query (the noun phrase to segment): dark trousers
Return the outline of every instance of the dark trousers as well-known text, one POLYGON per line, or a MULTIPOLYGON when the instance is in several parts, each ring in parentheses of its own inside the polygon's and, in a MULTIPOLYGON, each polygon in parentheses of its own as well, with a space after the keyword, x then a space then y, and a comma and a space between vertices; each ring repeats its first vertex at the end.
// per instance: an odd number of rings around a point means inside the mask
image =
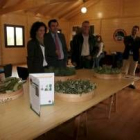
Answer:
POLYGON ((88 56, 81 56, 80 64, 75 68, 79 69, 83 68, 87 69, 91 69, 93 64, 93 60, 92 59, 90 60, 86 57, 88 56))
POLYGON ((67 63, 65 59, 61 60, 57 60, 49 62, 49 67, 60 68, 65 68, 67 63))
POLYGON ((100 61, 104 56, 103 52, 102 54, 101 52, 100 56, 97 57, 93 59, 93 64, 92 68, 95 68, 98 67, 96 68, 100 67, 100 61))

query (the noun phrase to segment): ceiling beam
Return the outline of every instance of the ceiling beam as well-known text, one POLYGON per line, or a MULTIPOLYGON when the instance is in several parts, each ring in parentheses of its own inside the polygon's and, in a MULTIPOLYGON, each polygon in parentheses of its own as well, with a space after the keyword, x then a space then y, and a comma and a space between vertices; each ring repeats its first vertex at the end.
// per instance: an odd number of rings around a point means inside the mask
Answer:
POLYGON ((0 9, 2 9, 6 4, 8 0, 1 0, 0 3, 0 9))
MULTIPOLYGON (((0 11, 0 15, 5 14, 12 12, 23 10, 25 10, 41 6, 45 4, 55 4, 61 2, 69 2, 69 0, 40 0, 42 1, 36 0, 26 0, 20 3, 15 4, 14 6, 10 6, 2 9, 0 11)), ((70 0, 73 1, 78 1, 76 0, 70 0)))
MULTIPOLYGON (((38 14, 38 13, 43 14, 41 13, 45 10, 43 9, 48 9, 49 5, 48 7, 48 4, 45 4, 37 8, 34 9, 37 9, 33 11, 35 12, 33 13, 38 14)), ((29 10, 30 12, 30 9, 29 10)))
MULTIPOLYGON (((35 7, 34 6, 33 0, 26 0, 21 3, 18 3, 13 6, 10 6, 0 10, 0 14, 3 15, 1 14, 6 14, 12 12, 23 10, 31 8, 35 7)), ((41 2, 41 4, 42 4, 42 3, 41 2)))
POLYGON ((47 10, 45 10, 41 13, 45 16, 50 16, 49 11, 53 10, 52 9, 52 6, 49 6, 45 9, 47 10))
POLYGON ((100 0, 96 0, 92 1, 94 0, 90 0, 86 2, 85 3, 80 5, 80 6, 75 9, 74 9, 69 13, 66 15, 62 17, 65 19, 70 19, 74 17, 75 15, 80 14, 80 11, 83 6, 87 7, 88 8, 98 3, 100 0))
POLYGON ((60 19, 64 17, 66 15, 72 11, 74 10, 72 9, 75 9, 79 7, 79 5, 83 4, 82 3, 82 0, 80 0, 76 2, 68 7, 60 13, 57 14, 59 18, 60 19))
POLYGON ((80 0, 46 0, 49 1, 49 4, 59 4, 61 2, 75 2, 80 0))
POLYGON ((62 12, 64 9, 64 8, 68 7, 68 3, 64 3, 60 5, 56 7, 56 8, 49 12, 50 16, 53 17, 57 17, 57 14, 62 12))

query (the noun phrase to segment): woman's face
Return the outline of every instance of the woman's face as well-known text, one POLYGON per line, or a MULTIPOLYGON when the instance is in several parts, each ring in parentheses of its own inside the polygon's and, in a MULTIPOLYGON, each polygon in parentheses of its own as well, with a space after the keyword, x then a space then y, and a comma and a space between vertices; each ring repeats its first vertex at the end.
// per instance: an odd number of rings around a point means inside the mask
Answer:
POLYGON ((45 27, 43 26, 42 26, 37 30, 36 35, 36 37, 39 38, 44 38, 45 31, 45 27))
POLYGON ((99 38, 98 36, 97 41, 100 41, 100 37, 99 38))

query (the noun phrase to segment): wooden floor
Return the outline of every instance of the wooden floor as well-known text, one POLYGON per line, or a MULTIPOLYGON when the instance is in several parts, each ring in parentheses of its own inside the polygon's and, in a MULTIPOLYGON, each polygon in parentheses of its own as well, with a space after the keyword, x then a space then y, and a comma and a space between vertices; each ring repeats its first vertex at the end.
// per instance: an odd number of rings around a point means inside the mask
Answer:
MULTIPOLYGON (((137 81, 135 90, 127 88, 124 89, 118 93, 117 94, 117 102, 118 100, 117 107, 117 113, 113 112, 111 113, 111 117, 109 120, 107 117, 106 111, 104 105, 100 104, 93 108, 88 111, 88 124, 87 122, 88 128, 88 137, 84 136, 82 127, 81 126, 80 133, 78 139, 79 140, 130 140, 140 140, 140 81, 137 81)), ((70 120, 70 121, 47 133, 35 139, 38 140, 73 140, 73 136, 72 138, 74 126, 73 120, 70 120)))

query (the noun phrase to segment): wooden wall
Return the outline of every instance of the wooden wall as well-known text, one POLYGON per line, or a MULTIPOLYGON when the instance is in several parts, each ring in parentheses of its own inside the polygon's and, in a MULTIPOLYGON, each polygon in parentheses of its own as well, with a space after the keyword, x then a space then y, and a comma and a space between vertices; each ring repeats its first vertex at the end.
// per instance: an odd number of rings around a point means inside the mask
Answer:
MULTIPOLYGON (((7 14, 9 15, 5 15, 1 16, 1 43, 0 41, 1 47, 1 64, 5 64, 12 63, 12 64, 16 63, 20 63, 25 62, 26 51, 25 47, 23 48, 6 48, 5 46, 4 31, 4 24, 20 25, 22 25, 26 27, 26 20, 25 16, 21 15, 9 14, 11 15, 7 14)), ((27 40, 27 38, 26 33, 27 35, 26 29, 25 32, 25 40, 27 40)))
MULTIPOLYGON (((129 34, 131 33, 131 29, 133 25, 139 25, 140 27, 140 0, 134 0, 136 1, 130 0, 98 0, 95 4, 88 8, 88 12, 85 14, 76 14, 67 21, 63 19, 59 20, 60 27, 65 35, 66 37, 68 49, 69 47, 69 43, 72 38, 72 27, 76 25, 81 26, 81 23, 85 20, 89 20, 91 24, 95 25, 95 34, 101 34, 103 38, 105 45, 105 50, 108 52, 120 51, 122 52, 124 48, 124 46, 123 42, 116 42, 113 38, 113 34, 116 29, 124 29, 128 35, 129 34)), ((42 21, 47 24, 50 17, 46 18, 47 17, 36 16, 30 13, 24 13, 20 12, 22 13, 7 14, 2 16, 0 16, 0 30, 1 28, 0 37, 0 64, 5 64, 10 63, 15 64, 22 63, 26 63, 26 55, 27 57, 26 48, 26 44, 24 48, 5 48, 4 37, 4 26, 3 26, 5 23, 10 24, 22 25, 25 26, 25 45, 29 39, 29 33, 32 23, 38 20, 42 21)))
MULTIPOLYGON (((0 17, 0 31, 1 29, 0 36, 0 65, 4 65, 10 63, 15 64, 19 64, 26 63, 27 51, 27 42, 30 38, 29 32, 30 32, 31 25, 36 21, 41 21, 45 23, 47 25, 49 18, 45 18, 40 16, 34 16, 33 14, 27 13, 20 13, 16 14, 7 14, 0 17), (5 47, 4 32, 4 24, 22 25, 25 27, 25 47, 15 48, 7 48, 5 47)), ((66 36, 66 40, 70 40, 68 39, 69 35, 69 22, 64 20, 60 20, 62 21, 59 21, 60 29, 61 27, 62 31, 66 36)))
POLYGON ((105 50, 110 53, 111 52, 117 51, 121 51, 122 52, 124 48, 124 46, 123 42, 116 42, 113 38, 113 34, 116 29, 124 29, 128 35, 129 33, 130 35, 133 25, 139 25, 140 27, 140 1, 138 0, 132 1, 134 0, 99 0, 96 4, 89 8, 87 13, 85 14, 79 14, 74 16, 70 21, 70 28, 75 25, 81 25, 81 23, 85 20, 89 20, 91 24, 94 24, 95 28, 95 34, 101 34, 103 38, 105 45, 105 50))

